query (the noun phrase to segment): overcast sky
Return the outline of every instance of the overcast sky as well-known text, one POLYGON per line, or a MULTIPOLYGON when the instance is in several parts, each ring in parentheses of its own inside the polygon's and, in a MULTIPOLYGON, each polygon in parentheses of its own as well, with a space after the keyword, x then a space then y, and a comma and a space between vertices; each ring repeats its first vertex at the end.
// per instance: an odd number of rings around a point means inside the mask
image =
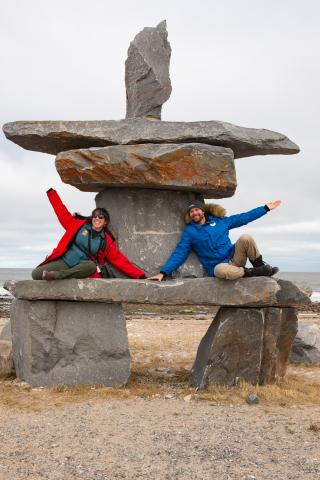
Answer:
MULTIPOLYGON (((145 26, 154 26, 166 18, 172 52, 170 72, 173 89, 170 99, 162 108, 162 120, 196 121, 201 120, 223 120, 243 126, 269 129, 284 133, 301 147, 301 154, 289 156, 279 155, 236 159, 238 189, 232 198, 219 201, 230 214, 248 210, 280 197, 283 205, 244 230, 255 235, 265 258, 285 271, 320 271, 319 161, 318 150, 320 100, 319 35, 320 4, 318 0, 234 0, 216 1, 162 0, 158 2, 144 1, 58 0, 49 3, 42 0, 16 0, 12 2, 1 2, 0 27, 0 58, 1 124, 18 120, 78 120, 119 119, 125 116, 124 64, 130 40, 145 26)), ((34 267, 52 250, 62 232, 46 199, 45 191, 51 186, 57 189, 71 210, 88 214, 94 206, 94 193, 83 193, 73 187, 63 184, 54 166, 54 156, 28 151, 8 141, 0 132, 0 170, 1 174, 0 207, 1 222, 0 245, 0 267, 34 267)), ((236 239, 244 229, 232 231, 232 239, 236 239)))

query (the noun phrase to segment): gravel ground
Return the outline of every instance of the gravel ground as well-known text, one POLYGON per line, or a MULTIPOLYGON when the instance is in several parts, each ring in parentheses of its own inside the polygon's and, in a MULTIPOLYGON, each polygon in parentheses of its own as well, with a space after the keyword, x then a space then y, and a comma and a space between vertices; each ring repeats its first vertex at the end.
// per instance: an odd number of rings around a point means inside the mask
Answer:
POLYGON ((71 479, 99 480, 128 479, 222 479, 269 479, 291 479, 320 480, 320 432, 310 431, 310 425, 314 423, 314 417, 320 418, 320 407, 298 407, 289 409, 278 407, 248 406, 219 406, 211 403, 159 398, 149 399, 138 398, 127 400, 112 399, 101 402, 89 402, 43 412, 1 412, 0 479, 46 479, 50 480, 71 479))
MULTIPOLYGON (((173 479, 266 480, 320 480, 320 405, 267 405, 262 402, 258 405, 223 405, 194 398, 177 398, 170 377, 176 369, 191 368, 197 345, 211 320, 213 314, 200 309, 196 312, 185 310, 179 313, 169 311, 160 317, 156 311, 127 312, 129 338, 133 359, 133 368, 151 375, 158 374, 163 375, 164 389, 161 393, 142 398, 83 398, 79 401, 53 407, 54 401, 39 408, 35 403, 18 409, 2 402, 0 409, 0 480, 62 480, 107 480, 128 479, 169 480, 173 479)), ((300 375, 311 375, 314 380, 319 378, 320 370, 308 368, 304 370, 291 366, 300 375)), ((300 321, 318 320, 313 311, 304 315, 300 313, 300 321)), ((41 396, 45 390, 32 388, 32 395, 41 396)), ((6 320, 0 320, 0 330, 6 320)))

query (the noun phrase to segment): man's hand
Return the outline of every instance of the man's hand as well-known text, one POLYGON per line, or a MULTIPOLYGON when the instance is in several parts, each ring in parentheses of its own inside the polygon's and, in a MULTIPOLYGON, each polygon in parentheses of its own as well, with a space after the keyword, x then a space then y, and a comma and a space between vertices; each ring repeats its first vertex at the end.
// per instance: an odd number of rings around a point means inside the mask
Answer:
POLYGON ((162 281, 164 277, 164 274, 163 273, 159 273, 159 274, 146 278, 149 280, 162 281))
POLYGON ((271 210, 272 210, 276 208, 281 204, 281 200, 278 200, 274 201, 266 203, 266 204, 270 211, 271 210))

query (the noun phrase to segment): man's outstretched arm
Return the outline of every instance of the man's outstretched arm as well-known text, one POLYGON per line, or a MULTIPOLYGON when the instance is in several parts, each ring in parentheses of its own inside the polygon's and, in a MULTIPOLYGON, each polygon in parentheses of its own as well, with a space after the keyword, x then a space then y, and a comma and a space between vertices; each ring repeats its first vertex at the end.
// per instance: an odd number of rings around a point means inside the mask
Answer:
POLYGON ((229 222, 229 229, 240 227, 249 223, 261 217, 267 213, 267 212, 276 208, 281 204, 281 200, 278 200, 266 203, 264 207, 258 207, 247 212, 230 216, 231 217, 227 217, 229 222))
POLYGON ((166 263, 161 269, 160 273, 148 278, 152 280, 162 281, 165 276, 169 275, 183 264, 186 260, 190 252, 191 248, 191 242, 189 234, 185 231, 184 231, 181 238, 174 251, 166 263))

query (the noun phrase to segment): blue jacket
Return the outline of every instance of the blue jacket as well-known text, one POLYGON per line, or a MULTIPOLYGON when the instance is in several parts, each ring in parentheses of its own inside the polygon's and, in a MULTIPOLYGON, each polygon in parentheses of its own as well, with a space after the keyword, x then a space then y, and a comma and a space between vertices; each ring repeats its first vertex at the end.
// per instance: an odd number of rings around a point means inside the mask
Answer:
POLYGON ((228 263, 234 254, 235 246, 231 242, 229 235, 229 230, 235 228, 240 227, 261 217, 267 213, 268 209, 265 205, 265 207, 258 207, 247 212, 222 218, 210 215, 207 215, 207 220, 204 224, 200 225, 192 221, 185 228, 181 238, 174 251, 166 263, 161 270, 164 274, 169 275, 183 264, 186 260, 191 250, 194 250, 209 276, 214 276, 214 269, 217 264, 222 263, 228 263))

